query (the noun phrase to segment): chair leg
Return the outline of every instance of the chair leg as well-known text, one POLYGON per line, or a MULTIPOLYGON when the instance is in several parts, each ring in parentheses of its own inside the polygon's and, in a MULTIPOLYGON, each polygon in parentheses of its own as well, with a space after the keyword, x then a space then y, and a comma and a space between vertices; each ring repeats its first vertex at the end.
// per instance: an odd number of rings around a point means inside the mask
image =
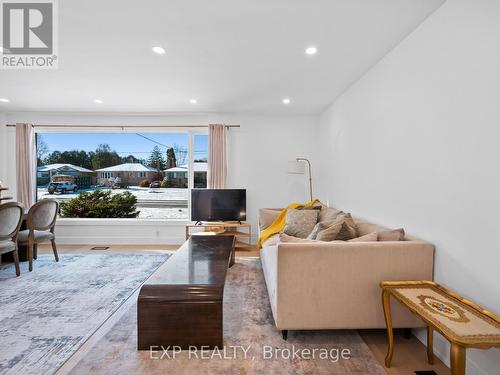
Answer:
POLYGON ((34 260, 37 260, 37 251, 38 247, 35 243, 35 245, 33 245, 33 256, 34 260))
POLYGON ((33 268, 33 243, 29 242, 28 243, 27 248, 28 254, 29 268, 29 272, 31 272, 33 268))
POLYGON ((20 268, 18 252, 17 246, 13 253, 13 257, 15 265, 16 275, 16 276, 20 276, 20 268))
POLYGON ((58 253, 57 254, 57 249, 56 245, 55 240, 51 240, 52 247, 54 254, 56 262, 60 261, 59 260, 58 253))

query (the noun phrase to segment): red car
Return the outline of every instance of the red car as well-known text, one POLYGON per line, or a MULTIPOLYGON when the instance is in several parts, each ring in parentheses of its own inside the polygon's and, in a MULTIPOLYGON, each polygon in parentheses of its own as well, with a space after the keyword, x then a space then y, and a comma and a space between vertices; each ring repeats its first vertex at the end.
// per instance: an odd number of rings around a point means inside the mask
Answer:
POLYGON ((149 188, 160 188, 161 186, 161 181, 157 180, 158 181, 154 181, 150 183, 149 188))

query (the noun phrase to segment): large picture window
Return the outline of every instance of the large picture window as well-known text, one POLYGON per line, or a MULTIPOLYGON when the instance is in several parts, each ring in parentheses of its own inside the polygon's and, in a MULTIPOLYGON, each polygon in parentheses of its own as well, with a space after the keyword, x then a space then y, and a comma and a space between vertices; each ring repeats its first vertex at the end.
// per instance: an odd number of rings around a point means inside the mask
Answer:
POLYGON ((188 205, 191 187, 206 188, 207 175, 208 134, 182 133, 109 133, 37 132, 37 199, 56 198, 61 204, 61 217, 76 218, 127 218, 173 220, 189 220, 188 205), (189 149, 190 144, 194 147, 191 153, 189 149), (191 174, 189 168, 190 164, 193 169, 191 174))

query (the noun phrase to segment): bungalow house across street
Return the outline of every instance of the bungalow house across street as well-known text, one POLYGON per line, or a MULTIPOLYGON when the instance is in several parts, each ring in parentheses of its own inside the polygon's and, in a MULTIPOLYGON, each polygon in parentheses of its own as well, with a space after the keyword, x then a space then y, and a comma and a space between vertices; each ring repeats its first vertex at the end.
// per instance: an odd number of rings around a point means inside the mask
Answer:
MULTIPOLYGON (((188 184, 188 166, 186 165, 170 168, 164 171, 166 179, 171 187, 182 188, 187 188, 188 184)), ((207 162, 194 162, 194 188, 207 188, 207 162)))
POLYGON ((40 186, 47 185, 49 182, 73 177, 77 186, 80 188, 88 187, 94 183, 95 183, 95 172, 91 170, 71 164, 54 164, 39 166, 37 168, 37 185, 40 186))
POLYGON ((122 184, 126 186, 131 185, 138 185, 141 181, 146 179, 151 180, 157 173, 156 169, 144 165, 139 163, 127 163, 96 170, 98 174, 97 178, 99 185, 108 185, 114 182, 117 178, 120 179, 122 184))

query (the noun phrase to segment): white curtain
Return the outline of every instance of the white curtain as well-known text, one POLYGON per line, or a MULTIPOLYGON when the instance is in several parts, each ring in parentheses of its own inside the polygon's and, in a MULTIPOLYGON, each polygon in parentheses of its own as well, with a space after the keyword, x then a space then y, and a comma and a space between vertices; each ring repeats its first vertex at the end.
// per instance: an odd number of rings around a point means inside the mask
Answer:
POLYGON ((227 167, 226 125, 217 124, 215 125, 209 125, 209 138, 208 161, 207 187, 213 189, 223 189, 226 187, 227 167))
POLYGON ((35 190, 36 186, 35 182, 36 174, 36 156, 35 133, 32 124, 16 124, 16 169, 17 191, 17 200, 22 203, 27 208, 31 207, 34 203, 35 199, 35 190))

